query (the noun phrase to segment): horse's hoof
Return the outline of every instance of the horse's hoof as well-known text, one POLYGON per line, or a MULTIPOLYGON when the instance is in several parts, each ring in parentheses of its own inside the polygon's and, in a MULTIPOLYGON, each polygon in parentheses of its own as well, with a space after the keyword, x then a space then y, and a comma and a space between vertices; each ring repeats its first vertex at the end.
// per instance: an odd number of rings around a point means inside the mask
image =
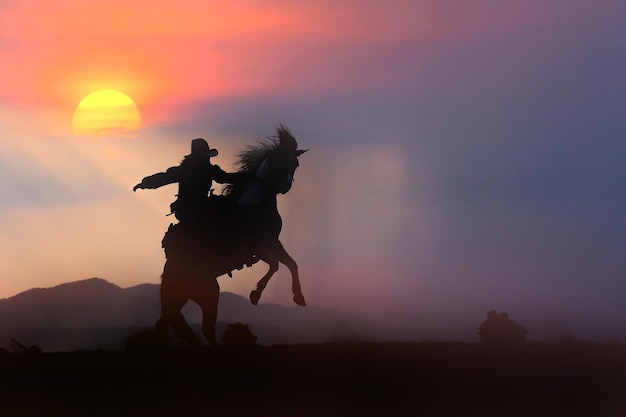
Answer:
POLYGON ((303 295, 301 294, 296 294, 298 295, 294 295, 293 299, 296 304, 300 306, 306 306, 306 303, 303 295))
POLYGON ((259 291, 255 290, 253 290, 250 294, 250 300, 252 304, 256 306, 258 304, 261 294, 259 291))

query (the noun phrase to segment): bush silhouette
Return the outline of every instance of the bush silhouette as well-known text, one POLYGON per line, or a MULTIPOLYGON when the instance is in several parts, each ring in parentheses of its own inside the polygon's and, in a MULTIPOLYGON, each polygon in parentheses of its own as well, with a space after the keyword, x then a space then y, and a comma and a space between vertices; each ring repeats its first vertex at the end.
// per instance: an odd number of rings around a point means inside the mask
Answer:
POLYGON ((487 313, 487 318, 479 327, 478 333, 482 343, 491 344, 520 344, 525 343, 525 338, 528 332, 525 328, 509 318, 507 313, 501 313, 499 314, 494 310, 487 313))
POLYGON ((223 334, 221 339, 224 347, 239 348, 247 348, 257 346, 257 337, 250 331, 249 326, 239 322, 233 324, 229 324, 223 334))

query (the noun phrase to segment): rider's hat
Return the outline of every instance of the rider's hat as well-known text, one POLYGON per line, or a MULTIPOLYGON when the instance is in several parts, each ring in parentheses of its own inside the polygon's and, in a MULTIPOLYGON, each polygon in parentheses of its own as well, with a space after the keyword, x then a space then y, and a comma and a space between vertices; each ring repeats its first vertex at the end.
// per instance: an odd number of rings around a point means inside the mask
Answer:
POLYGON ((218 155, 218 149, 211 149, 208 144, 206 140, 202 138, 197 138, 192 140, 191 145, 191 155, 200 155, 208 157, 214 157, 218 155))

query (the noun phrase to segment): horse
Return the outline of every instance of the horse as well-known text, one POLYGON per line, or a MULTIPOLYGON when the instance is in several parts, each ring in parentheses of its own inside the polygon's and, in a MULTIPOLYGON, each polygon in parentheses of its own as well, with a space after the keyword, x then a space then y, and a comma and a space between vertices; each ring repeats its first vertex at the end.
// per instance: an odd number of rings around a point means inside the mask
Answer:
POLYGON ((202 333, 210 346, 218 346, 215 331, 220 288, 217 277, 253 264, 261 260, 269 265, 269 270, 261 279, 250 295, 251 304, 257 304, 266 285, 281 263, 288 267, 292 277, 293 300, 300 306, 306 305, 300 284, 297 263, 287 252, 279 239, 283 223, 277 208, 277 195, 286 193, 291 189, 295 171, 299 165, 298 157, 307 151, 297 149, 297 142, 287 127, 281 124, 276 127, 276 134, 253 146, 249 146, 239 154, 238 167, 239 181, 227 186, 221 195, 212 196, 208 217, 218 220, 208 222, 208 226, 200 228, 178 223, 170 226, 161 243, 167 257, 162 275, 160 293, 161 315, 156 324, 156 332, 165 336, 170 326, 182 341, 194 346, 205 346, 184 319, 181 309, 191 299, 202 308, 202 333))

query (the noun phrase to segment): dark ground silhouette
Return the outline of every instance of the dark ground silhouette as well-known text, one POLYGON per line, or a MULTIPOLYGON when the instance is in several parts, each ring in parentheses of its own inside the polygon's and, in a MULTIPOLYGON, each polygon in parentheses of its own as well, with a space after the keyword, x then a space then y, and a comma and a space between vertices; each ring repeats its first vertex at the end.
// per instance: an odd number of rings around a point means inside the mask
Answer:
MULTIPOLYGON (((159 284, 144 284, 128 288, 121 288, 102 279, 93 278, 59 285, 51 288, 30 290, 0 301, 0 346, 9 347, 10 338, 14 338, 28 346, 35 344, 47 352, 86 350, 123 350, 123 338, 134 332, 148 328, 154 328, 154 322, 159 316, 159 284)), ((219 304, 219 319, 216 332, 221 335, 228 323, 241 322, 247 323, 258 338, 258 343, 262 345, 309 343, 323 343, 331 341, 363 341, 372 330, 369 323, 339 311, 312 306, 304 308, 265 303, 253 306, 248 298, 227 292, 221 292, 219 304)), ((198 307, 189 302, 185 314, 195 331, 199 332, 202 315, 198 307)))
POLYGON ((368 344, 335 344, 256 347, 245 350, 221 348, 215 351, 175 351, 138 354, 106 351, 94 352, 23 354, 0 353, 0 387, 2 415, 13 416, 202 416, 392 416, 399 415, 432 416, 626 416, 626 346, 618 344, 587 344, 583 343, 529 344, 497 348, 483 344, 443 343, 390 343, 368 344))

